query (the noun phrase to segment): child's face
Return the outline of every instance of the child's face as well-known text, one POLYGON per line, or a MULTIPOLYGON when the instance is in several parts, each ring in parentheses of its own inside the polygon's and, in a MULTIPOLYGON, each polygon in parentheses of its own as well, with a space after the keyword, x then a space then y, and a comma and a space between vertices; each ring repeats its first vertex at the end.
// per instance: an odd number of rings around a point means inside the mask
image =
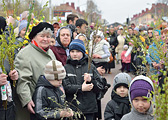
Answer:
POLYGON ((56 42, 54 38, 51 38, 50 41, 50 45, 53 46, 54 46, 56 42))
POLYGON ((146 113, 150 107, 150 105, 151 105, 149 101, 146 100, 148 99, 141 97, 137 97, 133 99, 132 102, 134 107, 138 112, 142 113, 146 113))
POLYGON ((84 43, 86 47, 86 38, 83 36, 79 36, 78 39, 82 40, 84 43))
POLYGON ((56 87, 58 87, 62 85, 62 80, 49 80, 50 84, 51 84, 56 87))
POLYGON ((23 28, 20 32, 19 36, 23 38, 24 38, 25 32, 26 32, 26 28, 27 27, 23 28))
POLYGON ((84 36, 83 36, 79 36, 78 39, 82 40, 84 43, 86 40, 84 36))
POLYGON ((129 49, 128 48, 124 48, 125 51, 129 49))
POLYGON ((74 60, 79 60, 83 57, 83 53, 81 51, 77 50, 71 50, 70 53, 71 58, 74 60))
POLYGON ((116 93, 121 97, 125 97, 128 96, 128 88, 127 88, 124 86, 120 86, 116 89, 116 93))

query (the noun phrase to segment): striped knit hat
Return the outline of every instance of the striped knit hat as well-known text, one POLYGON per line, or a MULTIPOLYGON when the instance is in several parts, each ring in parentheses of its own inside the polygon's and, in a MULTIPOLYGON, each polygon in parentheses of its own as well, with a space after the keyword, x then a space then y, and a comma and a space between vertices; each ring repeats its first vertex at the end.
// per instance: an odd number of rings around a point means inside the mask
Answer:
POLYGON ((47 80, 61 80, 65 78, 66 74, 65 68, 63 67, 62 63, 56 60, 54 60, 50 61, 50 62, 46 64, 44 72, 44 74, 47 80))

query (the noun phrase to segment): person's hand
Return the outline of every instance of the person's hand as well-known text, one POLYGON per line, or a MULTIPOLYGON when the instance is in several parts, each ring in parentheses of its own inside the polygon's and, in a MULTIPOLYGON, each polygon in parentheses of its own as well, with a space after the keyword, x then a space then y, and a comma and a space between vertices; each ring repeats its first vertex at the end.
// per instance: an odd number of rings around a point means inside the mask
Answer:
POLYGON ((10 26, 10 22, 13 26, 15 22, 15 20, 12 16, 8 16, 6 21, 8 26, 9 24, 10 26))
POLYGON ((94 58, 101 59, 102 57, 100 55, 96 54, 94 54, 94 58))
POLYGON ((115 48, 115 46, 113 45, 110 46, 113 48, 115 48))
POLYGON ((156 70, 157 68, 157 63, 155 62, 153 62, 152 65, 156 70))
POLYGON ((33 107, 35 107, 35 105, 33 101, 32 100, 27 104, 27 108, 29 112, 35 114, 33 107))
POLYGON ((2 86, 6 84, 7 84, 7 79, 8 75, 2 73, 1 75, 0 73, 0 86, 2 86))
POLYGON ((92 83, 90 84, 86 84, 86 81, 84 81, 82 85, 82 91, 91 91, 93 88, 93 84, 92 83))
POLYGON ((61 111, 60 114, 61 119, 63 117, 72 117, 73 116, 73 112, 72 109, 69 108, 69 109, 61 111))
POLYGON ((86 82, 90 82, 91 81, 91 77, 90 74, 86 73, 84 73, 84 79, 86 82))
POLYGON ((99 59, 101 59, 103 58, 99 55, 97 55, 98 60, 99 59))
POLYGON ((102 75, 105 73, 105 69, 101 68, 103 67, 101 66, 97 68, 97 70, 101 76, 102 75))
POLYGON ((157 69, 161 68, 161 64, 159 63, 154 62, 153 65, 154 68, 157 69))
POLYGON ((96 58, 96 54, 94 54, 93 53, 92 58, 96 58))
POLYGON ((9 77, 10 75, 11 80, 18 80, 18 72, 15 70, 13 70, 9 72, 9 77))

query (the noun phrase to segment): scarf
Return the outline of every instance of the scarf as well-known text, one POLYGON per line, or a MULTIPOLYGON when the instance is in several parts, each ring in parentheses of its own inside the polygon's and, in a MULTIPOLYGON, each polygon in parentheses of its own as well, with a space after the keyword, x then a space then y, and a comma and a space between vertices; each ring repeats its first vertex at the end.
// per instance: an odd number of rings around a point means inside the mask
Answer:
POLYGON ((43 50, 45 52, 47 52, 49 48, 50 47, 48 47, 44 49, 38 45, 36 41, 32 40, 31 43, 43 50))
POLYGON ((120 110, 119 108, 118 114, 123 115, 129 113, 130 111, 131 106, 130 105, 129 98, 127 97, 121 97, 117 94, 116 93, 113 89, 111 97, 118 105, 120 109, 121 108, 120 110))

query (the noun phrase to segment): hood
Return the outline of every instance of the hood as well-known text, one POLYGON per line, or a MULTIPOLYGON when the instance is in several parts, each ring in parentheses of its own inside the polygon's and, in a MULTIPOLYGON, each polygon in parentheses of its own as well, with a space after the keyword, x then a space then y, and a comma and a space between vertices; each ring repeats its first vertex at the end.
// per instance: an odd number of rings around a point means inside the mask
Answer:
POLYGON ((55 87, 51 84, 50 83, 47 79, 46 79, 44 75, 41 75, 38 80, 36 88, 37 88, 41 86, 50 87, 55 87))
POLYGON ((88 56, 85 54, 81 60, 72 60, 72 59, 69 54, 68 58, 67 56, 67 60, 66 63, 68 64, 72 64, 73 66, 78 65, 82 65, 88 63, 88 56))
MULTIPOLYGON (((141 75, 140 75, 136 77, 131 81, 128 93, 129 97, 129 100, 131 104, 132 108, 132 110, 138 114, 141 114, 137 111, 136 110, 133 105, 131 99, 130 93, 130 89, 133 83, 138 80, 143 80, 147 82, 152 86, 152 87, 154 91, 154 88, 153 83, 151 79, 145 76, 141 75)), ((147 113, 151 114, 153 111, 152 105, 151 105, 147 113)), ((155 98, 153 95, 152 101, 156 100, 155 99, 155 98)))
POLYGON ((64 29, 65 28, 69 30, 72 38, 72 34, 71 31, 69 27, 62 27, 57 31, 56 40, 56 45, 57 45, 65 49, 66 49, 62 44, 60 40, 60 30, 64 29))

